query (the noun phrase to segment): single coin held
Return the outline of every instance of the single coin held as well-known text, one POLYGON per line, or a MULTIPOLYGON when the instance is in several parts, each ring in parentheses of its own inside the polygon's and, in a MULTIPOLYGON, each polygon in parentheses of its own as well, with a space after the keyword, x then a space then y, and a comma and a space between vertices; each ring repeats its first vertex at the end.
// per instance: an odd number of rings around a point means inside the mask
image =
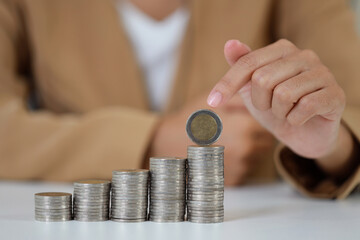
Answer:
POLYGON ((222 123, 220 117, 214 112, 210 110, 206 109, 201 109, 191 114, 187 121, 186 127, 186 131, 190 139, 195 143, 199 145, 210 145, 217 141, 222 131, 222 123))

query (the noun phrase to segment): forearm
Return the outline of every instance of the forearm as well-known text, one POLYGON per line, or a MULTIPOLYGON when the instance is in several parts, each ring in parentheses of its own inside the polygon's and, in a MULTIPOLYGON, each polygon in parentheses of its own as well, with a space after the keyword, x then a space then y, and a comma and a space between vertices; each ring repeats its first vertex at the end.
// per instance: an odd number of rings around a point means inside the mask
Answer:
MULTIPOLYGON (((0 131, 0 179, 40 179, 62 181, 71 181, 78 179, 91 177, 100 178, 111 178, 111 171, 115 168, 137 168, 141 167, 152 132, 157 122, 157 116, 146 111, 139 110, 122 107, 116 107, 100 109, 80 115, 55 115, 49 111, 33 112, 29 113, 25 108, 22 99, 13 97, 7 100, 0 100, 0 114, 1 118, 0 131)), ((4 94, 0 94, 0 98, 5 98, 4 94)))

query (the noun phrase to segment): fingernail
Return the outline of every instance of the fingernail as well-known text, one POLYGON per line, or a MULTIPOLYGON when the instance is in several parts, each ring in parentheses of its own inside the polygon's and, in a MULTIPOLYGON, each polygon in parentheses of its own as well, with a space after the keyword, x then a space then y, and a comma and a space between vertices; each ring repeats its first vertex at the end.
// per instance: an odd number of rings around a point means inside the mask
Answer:
POLYGON ((212 93, 211 93, 208 98, 207 101, 208 105, 210 105, 212 107, 217 107, 220 103, 222 99, 222 94, 220 92, 216 91, 212 93))
POLYGON ((240 45, 241 44, 240 41, 236 40, 228 40, 225 44, 225 48, 228 48, 235 44, 239 44, 240 45))
POLYGON ((231 48, 235 45, 237 44, 237 45, 241 47, 242 46, 246 48, 249 53, 251 50, 251 48, 247 45, 246 44, 241 42, 238 40, 228 40, 225 44, 225 48, 231 48))

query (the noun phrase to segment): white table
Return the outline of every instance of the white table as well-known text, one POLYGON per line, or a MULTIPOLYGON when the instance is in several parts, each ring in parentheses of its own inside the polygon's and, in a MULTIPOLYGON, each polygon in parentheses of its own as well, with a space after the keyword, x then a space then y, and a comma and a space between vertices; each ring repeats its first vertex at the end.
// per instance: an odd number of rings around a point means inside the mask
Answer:
POLYGON ((161 223, 146 222, 140 223, 96 222, 89 223, 73 221, 57 223, 46 223, 34 221, 34 193, 46 191, 63 191, 72 192, 72 185, 45 183, 0 182, 0 240, 23 239, 39 240, 44 239, 59 239, 63 240, 74 239, 120 239, 124 240, 139 239, 174 240, 179 239, 183 240, 192 239, 242 239, 246 240, 261 239, 338 239, 343 240, 360 239, 360 194, 355 195, 344 201, 338 202, 330 200, 324 200, 308 199, 301 196, 284 183, 234 188, 226 188, 225 193, 225 222, 218 224, 198 224, 186 222, 178 223, 161 223))

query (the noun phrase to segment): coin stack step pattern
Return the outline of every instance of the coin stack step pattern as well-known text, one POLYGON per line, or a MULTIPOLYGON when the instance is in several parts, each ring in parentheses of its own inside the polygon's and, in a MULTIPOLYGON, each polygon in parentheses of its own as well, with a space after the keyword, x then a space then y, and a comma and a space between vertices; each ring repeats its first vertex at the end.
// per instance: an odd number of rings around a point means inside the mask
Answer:
POLYGON ((113 171, 112 180, 111 212, 111 220, 121 222, 139 222, 147 220, 148 196, 148 192, 149 170, 141 169, 134 170, 128 169, 130 170, 121 170, 113 171))
MULTIPOLYGON (((87 180, 74 182, 74 202, 73 211, 75 220, 84 221, 104 221, 109 219, 110 192, 111 190, 111 210, 110 214, 111 220, 121 222, 140 222, 148 220, 148 208, 149 210, 149 220, 159 222, 177 222, 185 220, 185 211, 188 221, 199 223, 213 223, 224 222, 224 146, 213 145, 218 140, 222 131, 222 123, 220 117, 213 111, 206 109, 200 109, 191 114, 186 123, 186 131, 190 139, 197 145, 188 147, 188 159, 172 157, 150 159, 151 184, 150 189, 150 207, 148 207, 149 179, 149 170, 137 169, 113 170, 112 183, 105 180, 87 180)), ((72 219, 72 203, 71 194, 65 193, 40 193, 35 195, 35 219, 41 221, 64 221, 72 219)))
POLYGON ((159 158, 152 157, 150 160, 150 196, 149 219, 150 221, 161 222, 177 222, 184 221, 186 201, 186 159, 182 158, 169 157, 159 158))
POLYGON ((209 145, 211 146, 188 146, 188 170, 187 193, 187 218, 189 222, 204 223, 214 223, 223 222, 224 218, 224 207, 223 203, 224 197, 224 146, 209 145))
POLYGON ((72 196, 70 193, 56 192, 46 192, 42 193, 35 193, 35 220, 39 221, 50 222, 63 221, 67 221, 72 219, 72 196))
POLYGON ((80 221, 105 221, 109 219, 109 209, 110 191, 111 185, 110 181, 104 180, 83 180, 74 183, 74 219, 80 221))

